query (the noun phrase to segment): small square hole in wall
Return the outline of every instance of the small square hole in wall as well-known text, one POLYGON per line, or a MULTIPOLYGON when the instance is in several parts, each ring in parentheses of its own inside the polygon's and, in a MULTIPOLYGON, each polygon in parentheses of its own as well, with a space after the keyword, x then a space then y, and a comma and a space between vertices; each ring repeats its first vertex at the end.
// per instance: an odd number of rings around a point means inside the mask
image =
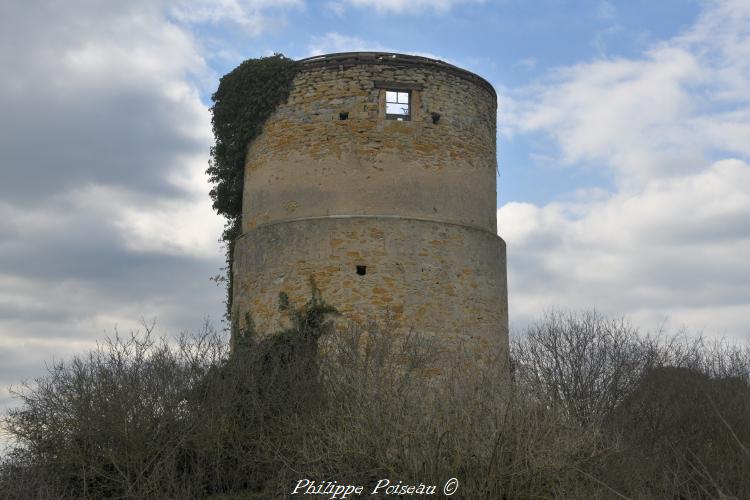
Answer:
POLYGON ((361 276, 362 276, 366 275, 367 271, 367 267, 364 265, 357 265, 356 268, 356 273, 361 276))
POLYGON ((434 111, 431 115, 433 124, 438 124, 441 115, 438 113, 434 113, 434 111))
POLYGON ((339 113, 339 119, 342 120, 346 120, 348 119, 349 113, 347 112, 343 112, 339 113))

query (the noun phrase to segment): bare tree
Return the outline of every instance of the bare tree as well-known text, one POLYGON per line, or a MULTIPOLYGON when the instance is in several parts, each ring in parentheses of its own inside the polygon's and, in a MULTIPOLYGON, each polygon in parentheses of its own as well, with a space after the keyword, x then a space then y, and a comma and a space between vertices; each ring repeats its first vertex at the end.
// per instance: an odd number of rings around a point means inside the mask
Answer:
POLYGON ((396 324, 353 324, 337 332, 325 316, 332 310, 315 294, 304 309, 289 312, 293 327, 270 337, 243 331, 230 354, 227 340, 209 328, 175 342, 155 337, 149 325, 140 333, 108 339, 88 355, 51 365, 47 374, 17 391, 19 406, 8 414, 6 425, 17 444, 0 462, 0 495, 4 498, 284 498, 300 478, 327 478, 343 483, 368 485, 385 477, 410 483, 443 484, 450 477, 459 478, 461 498, 741 498, 748 489, 750 390, 748 383, 749 349, 686 335, 639 335, 626 321, 609 319, 595 313, 550 312, 512 343, 514 382, 509 386, 502 358, 455 349, 450 354, 418 331, 405 334, 396 324))
POLYGON ((591 310, 578 313, 551 311, 545 314, 541 320, 529 326, 525 336, 513 338, 511 351, 517 380, 543 401, 563 407, 575 421, 584 426, 601 421, 624 397, 637 381, 642 370, 650 361, 648 354, 644 349, 636 330, 623 319, 609 319, 591 310))

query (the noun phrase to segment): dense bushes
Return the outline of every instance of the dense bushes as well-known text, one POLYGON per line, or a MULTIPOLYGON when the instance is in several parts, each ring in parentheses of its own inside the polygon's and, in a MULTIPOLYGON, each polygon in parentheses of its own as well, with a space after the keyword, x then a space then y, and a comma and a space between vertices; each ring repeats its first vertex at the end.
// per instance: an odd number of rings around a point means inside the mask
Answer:
POLYGON ((750 388, 744 379, 738 378, 711 378, 697 370, 677 367, 649 368, 643 375, 638 385, 626 398, 622 405, 614 411, 608 429, 622 438, 620 459, 626 459, 630 465, 627 476, 621 474, 611 481, 624 489, 642 489, 648 483, 654 492, 662 492, 665 497, 678 493, 685 498, 718 497, 720 493, 732 492, 740 498, 747 497, 750 490, 750 388))
POLYGON ((150 332, 109 341, 85 358, 52 366, 48 375, 19 392, 19 407, 10 413, 6 425, 17 441, 15 450, 4 458, 0 470, 0 492, 15 498, 205 498, 282 498, 302 479, 364 485, 368 493, 377 480, 385 478, 409 484, 443 485, 452 476, 459 480, 458 498, 691 498, 748 497, 750 461, 749 350, 688 337, 640 336, 629 324, 592 314, 549 313, 512 343, 512 383, 509 388, 501 362, 479 365, 463 352, 439 361, 436 347, 422 335, 393 336, 393 325, 353 326, 337 333, 325 319, 330 310, 317 296, 302 310, 292 312, 294 328, 269 341, 248 333, 230 356, 224 339, 209 329, 173 344, 154 340, 150 332), (441 374, 426 376, 437 363, 444 367, 441 374))
POLYGON ((530 327, 524 337, 515 339, 513 350, 517 386, 526 388, 531 398, 561 412, 567 425, 577 426, 580 433, 600 433, 602 449, 584 471, 587 477, 628 498, 750 498, 750 346, 741 347, 684 335, 667 336, 662 334, 642 336, 625 321, 604 318, 591 311, 577 314, 552 312, 530 327))

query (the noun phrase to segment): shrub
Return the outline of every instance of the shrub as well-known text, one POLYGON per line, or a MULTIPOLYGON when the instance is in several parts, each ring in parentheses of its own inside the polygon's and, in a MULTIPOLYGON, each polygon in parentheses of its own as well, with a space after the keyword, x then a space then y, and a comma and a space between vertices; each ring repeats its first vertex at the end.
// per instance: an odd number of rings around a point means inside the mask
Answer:
POLYGON ((182 479, 180 464, 188 435, 185 431, 192 427, 186 407, 191 390, 225 354, 224 342, 208 327, 195 339, 181 338, 175 347, 162 340, 153 340, 151 327, 146 327, 143 332, 107 340, 86 357, 77 357, 69 362, 58 362, 48 368, 48 374, 14 393, 22 405, 9 411, 6 428, 18 440, 19 446, 4 467, 2 478, 6 492, 15 492, 20 499, 26 497, 25 487, 50 493, 41 497, 101 497, 157 495, 165 485, 175 488, 182 479), (29 484, 8 484, 9 478, 16 476, 9 471, 25 470, 29 473, 23 477, 29 484))
POLYGON ((750 491, 750 453, 747 446, 750 442, 750 386, 740 378, 713 378, 695 369, 668 366, 648 369, 642 375, 637 386, 615 411, 608 426, 615 435, 621 436, 622 460, 631 465, 627 469, 630 477, 621 477, 620 482, 626 483, 641 482, 640 489, 649 488, 655 497, 681 495, 686 498, 707 496, 716 498, 731 492, 737 494, 750 491))
POLYGON ((642 370, 652 361, 653 355, 644 346, 636 330, 623 319, 606 318, 593 311, 585 311, 580 313, 549 311, 537 322, 530 325, 524 337, 513 338, 512 353, 516 378, 540 401, 560 407, 568 416, 582 426, 589 426, 601 422, 635 385, 642 370))
POLYGON ((746 496, 750 463, 748 350, 724 343, 660 335, 643 337, 625 323, 590 313, 550 313, 513 342, 515 382, 509 387, 502 358, 481 364, 461 349, 449 358, 439 357, 435 344, 419 332, 404 333, 393 324, 353 324, 336 332, 326 317, 332 310, 315 294, 303 309, 289 312, 293 327, 277 336, 262 337, 246 331, 230 354, 225 339, 207 327, 198 336, 183 336, 176 344, 154 339, 150 331, 105 342, 89 355, 51 366, 49 373, 16 394, 21 404, 6 419, 17 445, 0 463, 0 491, 9 498, 283 498, 300 479, 365 485, 366 490, 380 479, 442 486, 451 476, 459 479, 459 498, 529 499, 534 498, 725 498, 746 496))

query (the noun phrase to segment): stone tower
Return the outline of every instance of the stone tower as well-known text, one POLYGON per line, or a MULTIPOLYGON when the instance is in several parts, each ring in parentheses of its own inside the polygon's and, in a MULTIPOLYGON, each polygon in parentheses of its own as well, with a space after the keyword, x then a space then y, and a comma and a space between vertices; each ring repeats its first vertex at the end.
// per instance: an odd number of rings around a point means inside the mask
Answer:
POLYGON ((310 276, 314 277, 324 299, 352 320, 381 319, 388 313, 403 327, 438 336, 448 342, 461 340, 481 351, 491 343, 507 349, 508 331, 505 243, 496 233, 496 94, 491 84, 477 75, 441 61, 401 54, 361 52, 323 55, 302 60, 287 101, 278 107, 250 146, 245 168, 242 234, 235 243, 233 315, 241 328, 249 311, 259 332, 276 331, 286 321, 278 308, 279 292, 286 292, 292 303, 303 304, 310 296, 310 276))

